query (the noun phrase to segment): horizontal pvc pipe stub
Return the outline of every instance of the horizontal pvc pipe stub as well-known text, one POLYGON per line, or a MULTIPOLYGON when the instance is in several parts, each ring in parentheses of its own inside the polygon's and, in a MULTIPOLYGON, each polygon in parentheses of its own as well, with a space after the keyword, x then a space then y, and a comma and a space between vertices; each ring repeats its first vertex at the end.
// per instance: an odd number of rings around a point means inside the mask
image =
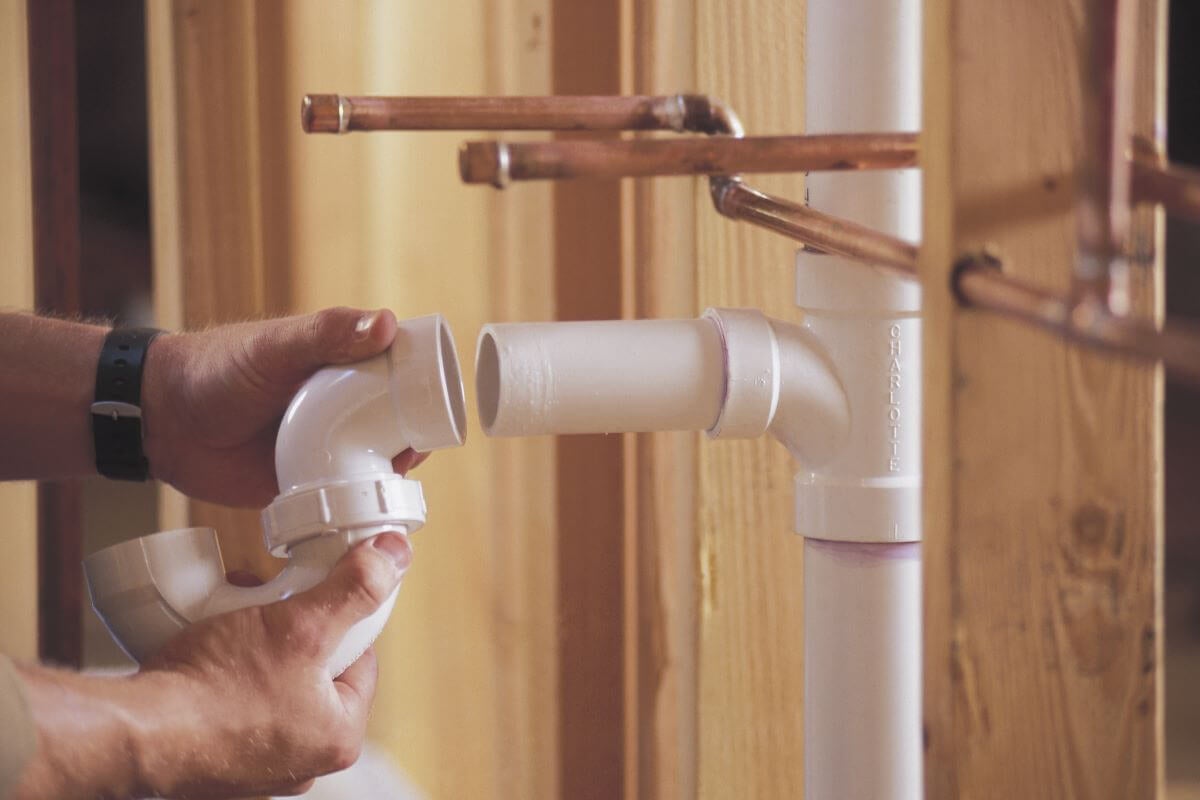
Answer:
POLYGON ((715 324, 721 337, 725 358, 725 392, 720 414, 708 433, 711 438, 757 438, 765 433, 773 418, 779 401, 780 383, 780 369, 778 343, 768 318, 756 309, 709 308, 702 315, 715 324))
POLYGON ((420 482, 394 474, 382 474, 326 484, 281 495, 262 512, 265 544, 275 557, 284 557, 291 546, 322 534, 361 528, 393 525, 410 534, 420 528, 426 519, 426 507, 420 482))

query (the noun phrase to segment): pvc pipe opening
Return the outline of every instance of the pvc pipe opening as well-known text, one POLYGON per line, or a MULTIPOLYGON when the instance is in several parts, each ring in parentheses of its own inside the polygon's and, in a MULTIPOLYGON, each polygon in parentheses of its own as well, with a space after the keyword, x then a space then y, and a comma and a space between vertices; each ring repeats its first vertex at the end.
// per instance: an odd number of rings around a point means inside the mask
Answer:
POLYGON ((480 338, 477 358, 476 389, 478 396, 478 407, 481 425, 485 433, 490 436, 499 411, 501 385, 500 378, 499 352, 494 336, 489 332, 484 332, 480 338))
POLYGON ((439 342, 440 346, 438 356, 441 368, 442 386, 447 405, 451 412, 451 421, 456 440, 460 445, 465 439, 465 432, 467 428, 465 398, 456 347, 448 323, 439 316, 439 342))

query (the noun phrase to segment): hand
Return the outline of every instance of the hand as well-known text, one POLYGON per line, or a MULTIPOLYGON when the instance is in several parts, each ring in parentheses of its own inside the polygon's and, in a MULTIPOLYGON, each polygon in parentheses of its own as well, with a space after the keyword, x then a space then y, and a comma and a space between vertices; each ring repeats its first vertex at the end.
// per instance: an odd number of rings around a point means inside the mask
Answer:
MULTIPOLYGON (((381 353, 391 344, 398 326, 390 310, 368 312, 347 308, 331 308, 311 315, 222 326, 207 331, 159 336, 149 351, 143 385, 145 447, 152 474, 190 496, 227 505, 265 507, 278 493, 274 464, 275 435, 285 409, 302 382, 323 365, 353 363, 381 353)), ((407 450, 394 460, 394 468, 403 474, 425 458, 407 450)))
POLYGON ((384 533, 349 550, 321 584, 284 601, 218 616, 185 629, 130 678, 103 678, 37 666, 19 667, 37 734, 37 749, 16 787, 15 799, 152 796, 197 798, 301 793, 315 777, 349 767, 358 757, 375 688, 377 663, 370 650, 335 680, 328 676, 326 661, 352 625, 373 613, 397 586, 412 557, 406 537, 384 533))
POLYGON ((330 680, 324 663, 352 624, 372 613, 391 594, 412 557, 406 538, 386 533, 349 551, 322 584, 283 602, 222 615, 190 627, 145 664, 140 679, 159 682, 168 696, 162 707, 174 716, 181 705, 194 724, 181 737, 155 735, 154 741, 138 746, 142 790, 170 797, 194 797, 298 793, 306 790, 314 777, 347 768, 358 759, 376 683, 376 660, 370 650, 338 678, 330 680))

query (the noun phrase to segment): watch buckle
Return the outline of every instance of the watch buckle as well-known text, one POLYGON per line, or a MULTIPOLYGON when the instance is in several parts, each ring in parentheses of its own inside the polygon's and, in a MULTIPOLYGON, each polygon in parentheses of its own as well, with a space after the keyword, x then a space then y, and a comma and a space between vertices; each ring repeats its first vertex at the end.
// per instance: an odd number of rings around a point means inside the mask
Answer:
POLYGON ((115 421, 121 418, 141 419, 142 413, 141 408, 133 404, 117 401, 99 401, 92 403, 90 409, 92 414, 111 418, 115 421))

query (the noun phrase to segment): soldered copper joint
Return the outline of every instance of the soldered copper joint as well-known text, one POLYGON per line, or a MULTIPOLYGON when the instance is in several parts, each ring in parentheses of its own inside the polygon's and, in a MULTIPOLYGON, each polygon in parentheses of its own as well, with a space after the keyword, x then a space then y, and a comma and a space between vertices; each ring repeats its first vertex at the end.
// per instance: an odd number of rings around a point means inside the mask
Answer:
POLYGON ((303 130, 307 133, 344 133, 348 131, 349 111, 345 98, 335 94, 310 94, 303 97, 301 109, 301 121, 303 130))

